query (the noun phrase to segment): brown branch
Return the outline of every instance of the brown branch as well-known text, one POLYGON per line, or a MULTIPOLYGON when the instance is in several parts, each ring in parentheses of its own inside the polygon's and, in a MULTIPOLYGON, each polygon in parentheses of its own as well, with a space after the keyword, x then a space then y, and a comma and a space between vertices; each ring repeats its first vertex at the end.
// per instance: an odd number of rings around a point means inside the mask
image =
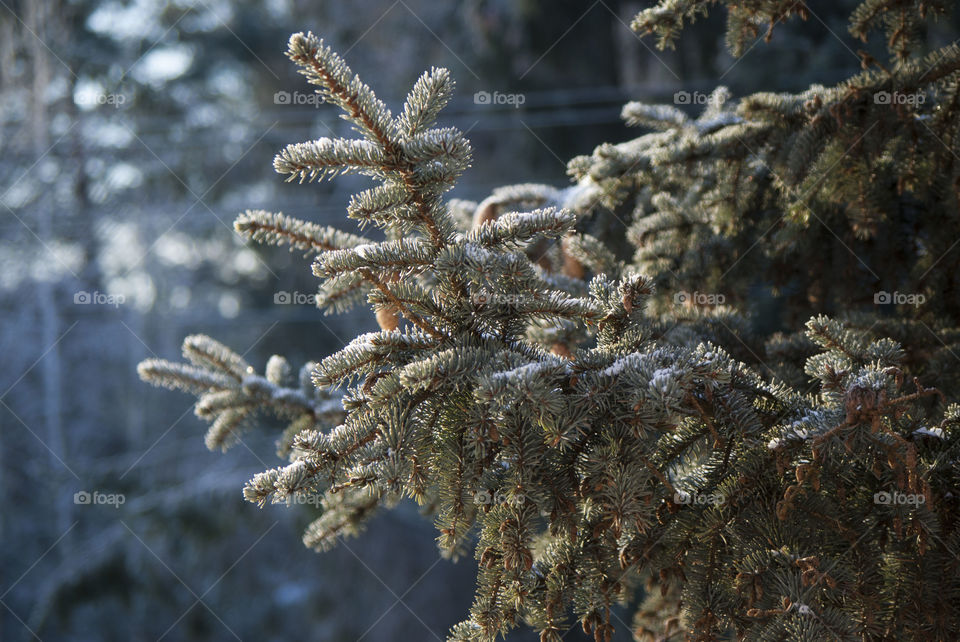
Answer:
POLYGON ((708 414, 697 401, 693 394, 689 394, 687 398, 690 401, 700 414, 700 418, 704 421, 714 439, 714 447, 717 447, 723 444, 724 442, 717 431, 714 423, 708 414))
POLYGON ((317 251, 331 251, 342 249, 330 244, 323 243, 310 236, 293 232, 278 225, 264 225, 254 221, 249 221, 244 223, 244 233, 247 233, 251 236, 257 232, 261 232, 266 231, 287 238, 291 246, 301 248, 304 244, 309 246, 317 251))
POLYGON ((642 460, 646 466, 653 474, 671 493, 676 494, 676 490, 663 473, 650 463, 646 458, 641 455, 642 460))
POLYGON ((366 268, 362 268, 359 273, 387 297, 393 305, 400 310, 402 314, 421 329, 438 339, 446 339, 445 335, 433 327, 407 308, 402 301, 366 268))
POLYGON ((367 112, 363 110, 356 100, 356 96, 350 92, 342 85, 323 67, 317 61, 314 56, 316 49, 310 49, 311 57, 297 56, 291 57, 295 62, 308 65, 322 78, 325 85, 330 91, 340 97, 342 101, 350 107, 351 118, 358 118, 368 130, 372 132, 380 144, 387 153, 395 157, 398 155, 396 147, 384 131, 379 128, 367 112))

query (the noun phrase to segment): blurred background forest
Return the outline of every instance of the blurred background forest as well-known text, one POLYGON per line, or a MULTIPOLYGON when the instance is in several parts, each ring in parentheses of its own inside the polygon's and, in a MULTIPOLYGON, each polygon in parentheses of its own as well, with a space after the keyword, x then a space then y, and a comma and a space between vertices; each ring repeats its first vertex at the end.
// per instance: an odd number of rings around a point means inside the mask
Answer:
MULTIPOLYGON (((228 455, 206 452, 189 397, 142 384, 134 366, 147 357, 177 358, 184 335, 205 332, 235 349, 258 368, 275 352, 297 365, 332 353, 375 322, 367 311, 325 318, 308 301, 316 286, 306 261, 280 249, 244 247, 231 227, 237 212, 258 207, 353 231, 343 212, 359 179, 305 186, 284 182, 272 171, 272 157, 286 143, 346 133, 333 108, 317 105, 283 53, 290 32, 311 30, 325 38, 392 108, 396 108, 421 72, 433 65, 449 67, 458 82, 457 98, 439 119, 466 132, 474 147, 474 164, 452 196, 479 201, 498 185, 525 182, 565 185, 567 159, 634 136, 619 122, 620 105, 631 99, 671 103, 675 91, 706 91, 725 83, 736 97, 757 90, 801 90, 813 82, 832 83, 857 71, 856 44, 845 29, 852 2, 809 1, 816 19, 780 26, 772 44, 757 43, 741 60, 732 60, 723 43, 723 15, 710 16, 684 34, 677 51, 658 52, 626 27, 646 1, 469 0, 453 3, 406 0, 310 1, 0 0, 0 347, 3 365, 0 376, 0 640, 440 640, 470 607, 476 566, 439 560, 432 525, 411 506, 380 515, 368 532, 321 556, 302 547, 299 535, 315 509, 311 506, 258 508, 242 500, 241 485, 256 472, 278 465, 270 429, 251 433, 228 455), (474 101, 481 91, 524 96, 521 105, 474 101), (80 491, 123 496, 123 503, 75 503, 80 491)), ((933 40, 950 41, 959 29, 947 23, 933 40)), ((535 639, 522 631, 510 640, 535 639)), ((577 628, 565 639, 583 639, 577 628)))

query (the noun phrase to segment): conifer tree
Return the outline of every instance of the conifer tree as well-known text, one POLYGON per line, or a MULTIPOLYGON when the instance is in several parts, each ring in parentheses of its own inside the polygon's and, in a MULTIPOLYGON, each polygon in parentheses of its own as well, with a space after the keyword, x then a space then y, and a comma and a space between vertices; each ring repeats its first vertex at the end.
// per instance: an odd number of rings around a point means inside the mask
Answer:
MULTIPOLYGON (((440 552, 453 558, 473 552, 478 566, 476 597, 468 617, 449 632, 452 640, 490 640, 521 624, 556 642, 576 623, 600 642, 613 635, 615 603, 633 606, 635 639, 946 640, 960 637, 960 524, 957 519, 960 437, 956 351, 958 228, 957 106, 960 51, 953 45, 927 52, 922 26, 947 9, 945 3, 866 1, 852 14, 851 32, 866 39, 883 26, 888 62, 863 54, 865 72, 835 87, 814 86, 799 94, 756 94, 736 101, 721 87, 696 119, 673 106, 626 105, 623 118, 652 132, 571 161, 572 187, 519 184, 498 189, 480 204, 443 198, 471 161, 470 145, 459 131, 434 124, 454 89, 448 71, 434 68, 419 78, 395 117, 330 48, 312 34, 294 34, 287 53, 327 102, 339 108, 359 137, 289 145, 276 156, 274 169, 301 183, 357 172, 379 183, 352 198, 347 216, 383 233, 380 241, 258 210, 241 215, 235 227, 249 239, 303 251, 320 280, 318 306, 329 312, 370 304, 381 327, 303 370, 296 382, 286 361, 273 356, 262 376, 229 349, 206 337, 188 337, 183 350, 191 366, 150 359, 139 366, 141 378, 198 395, 197 415, 212 421, 206 445, 226 448, 261 410, 287 420, 278 451, 289 463, 253 476, 244 497, 259 505, 316 497, 324 511, 304 534, 305 545, 322 550, 359 531, 377 510, 411 498, 435 517, 440 552), (764 329, 756 299, 772 301, 781 333, 764 329), (612 215, 630 219, 627 248, 608 229, 612 215)), ((729 44, 736 53, 767 24, 810 13, 803 3, 727 3, 729 44)), ((681 27, 713 3, 663 1, 638 16, 633 27, 672 45, 681 27)))

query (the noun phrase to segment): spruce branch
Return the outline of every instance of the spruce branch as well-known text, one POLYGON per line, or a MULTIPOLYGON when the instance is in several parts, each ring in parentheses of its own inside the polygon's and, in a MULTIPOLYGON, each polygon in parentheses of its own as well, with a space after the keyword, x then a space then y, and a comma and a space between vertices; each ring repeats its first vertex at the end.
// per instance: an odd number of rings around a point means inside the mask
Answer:
MULTIPOLYGON (((669 107, 626 105, 624 119, 653 131, 570 162, 570 188, 523 184, 499 189, 479 203, 443 201, 443 195, 468 166, 471 148, 458 131, 433 126, 454 85, 445 69, 421 75, 397 119, 321 40, 301 33, 290 39, 290 56, 361 134, 361 141, 323 139, 282 150, 277 169, 306 181, 357 171, 381 182, 350 199, 348 217, 386 231, 383 243, 255 210, 241 216, 237 228, 249 238, 311 253, 323 303, 333 309, 365 296, 382 325, 294 376, 286 360, 271 357, 262 376, 228 348, 202 337, 189 337, 184 353, 194 366, 150 360, 140 366, 144 379, 198 395, 197 414, 213 423, 206 443, 224 448, 265 409, 287 422, 278 450, 288 463, 252 477, 243 493, 253 504, 319 502, 323 513, 304 533, 304 544, 322 550, 361 530, 376 511, 409 496, 435 515, 441 553, 457 558, 475 545, 478 570, 475 604, 450 639, 488 642, 524 621, 555 641, 571 616, 599 641, 613 636, 612 604, 639 601, 636 635, 818 640, 827 638, 956 637, 960 621, 952 605, 960 591, 950 551, 960 543, 954 512, 960 450, 960 406, 944 403, 958 394, 930 382, 960 340, 953 301, 938 302, 907 322, 871 313, 841 318, 809 313, 806 333, 757 338, 751 301, 730 291, 730 301, 701 302, 729 282, 807 289, 809 300, 832 302, 862 285, 844 252, 825 260, 815 215, 848 222, 852 235, 886 220, 868 208, 890 201, 902 207, 956 208, 934 163, 922 153, 923 127, 950 120, 931 107, 890 108, 871 100, 870 92, 913 87, 956 97, 957 52, 944 47, 943 57, 901 61, 889 72, 868 71, 847 83, 790 94, 758 94, 735 102, 722 87, 696 119, 669 107), (611 239, 607 207, 632 219, 625 239, 611 239), (879 505, 883 493, 910 493, 916 506, 879 505), (912 158, 912 175, 897 174, 893 153, 912 158)), ((898 283, 953 284, 950 274, 930 273, 931 251, 953 266, 940 223, 913 212, 898 230, 911 229, 911 263, 898 283)), ((792 14, 806 15, 801 3, 731 7, 728 29, 733 46, 792 14)), ((710 3, 670 0, 640 15, 639 24, 669 41, 710 3)), ((912 47, 905 21, 888 16, 895 56, 912 47)), ((878 245, 891 241, 878 233, 868 238, 878 245)))
POLYGON ((301 67, 301 71, 311 83, 319 85, 321 96, 344 110, 344 117, 355 124, 373 146, 369 148, 360 142, 323 140, 310 144, 289 147, 279 155, 275 164, 278 171, 301 179, 328 176, 350 169, 378 174, 397 174, 400 183, 410 195, 419 223, 437 249, 447 244, 449 233, 445 213, 435 207, 435 194, 455 179, 469 163, 469 149, 460 133, 452 128, 426 130, 425 120, 438 112, 452 89, 444 73, 435 72, 414 89, 408 101, 409 107, 401 118, 408 128, 402 136, 389 111, 373 92, 353 74, 340 57, 311 33, 291 36, 287 55, 301 67), (439 156, 453 160, 440 173, 432 166, 439 156))
POLYGON ((299 179, 301 185, 305 180, 311 182, 318 179, 329 179, 341 174, 350 173, 381 174, 389 164, 381 149, 367 141, 321 138, 313 141, 288 145, 275 159, 274 168, 278 173, 290 175, 288 180, 299 179))
POLYGON ((355 76, 343 60, 319 39, 311 33, 296 33, 289 38, 287 56, 300 66, 300 72, 311 83, 320 87, 318 91, 326 100, 338 106, 345 112, 344 117, 358 127, 364 134, 377 142, 381 150, 390 158, 396 157, 395 143, 397 132, 389 111, 368 86, 355 76))
POLYGON ((397 119, 398 128, 407 136, 414 136, 425 132, 435 121, 441 111, 448 103, 452 96, 455 84, 448 70, 434 67, 428 72, 424 72, 414 85, 405 102, 403 112, 397 119))
MULTIPOLYGON (((301 428, 321 422, 331 422, 341 417, 343 411, 338 399, 320 393, 313 388, 306 373, 313 367, 308 363, 301 372, 298 388, 285 385, 291 377, 289 364, 276 354, 268 363, 265 376, 260 376, 238 355, 221 344, 203 335, 191 335, 184 340, 183 353, 194 365, 175 363, 160 359, 145 360, 138 365, 138 374, 143 380, 156 385, 190 392, 198 397, 195 409, 196 416, 211 422, 205 441, 208 448, 225 450, 238 441, 240 433, 252 424, 259 412, 266 411, 301 428)), ((285 434, 279 444, 279 450, 285 451, 293 435, 285 434)))
POLYGON ((289 245, 291 249, 302 250, 308 256, 330 251, 350 248, 369 243, 368 239, 340 231, 331 227, 325 227, 286 216, 281 213, 272 213, 261 210, 248 210, 237 218, 234 224, 236 231, 247 239, 278 246, 289 245))

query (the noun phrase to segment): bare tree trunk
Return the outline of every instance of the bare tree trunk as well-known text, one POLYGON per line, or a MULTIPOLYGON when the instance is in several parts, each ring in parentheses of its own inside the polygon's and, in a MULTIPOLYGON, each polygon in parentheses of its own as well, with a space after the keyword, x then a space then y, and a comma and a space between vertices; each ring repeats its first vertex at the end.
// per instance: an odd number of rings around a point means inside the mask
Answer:
MULTIPOLYGON (((51 453, 51 476, 54 481, 55 495, 54 500, 57 528, 61 534, 69 529, 70 508, 68 501, 72 496, 66 483, 63 465, 57 458, 65 459, 67 452, 62 423, 61 355, 58 341, 61 330, 55 282, 51 279, 39 279, 37 283, 41 330, 41 345, 43 350, 49 350, 40 363, 42 383, 42 412, 46 441, 51 453)), ((31 139, 34 155, 37 160, 49 151, 49 118, 45 94, 51 78, 48 49, 42 39, 48 32, 46 26, 49 3, 27 2, 25 23, 30 32, 26 35, 32 64, 33 80, 31 95, 31 139)), ((37 235, 47 243, 53 239, 50 196, 45 193, 37 199, 37 235)))

